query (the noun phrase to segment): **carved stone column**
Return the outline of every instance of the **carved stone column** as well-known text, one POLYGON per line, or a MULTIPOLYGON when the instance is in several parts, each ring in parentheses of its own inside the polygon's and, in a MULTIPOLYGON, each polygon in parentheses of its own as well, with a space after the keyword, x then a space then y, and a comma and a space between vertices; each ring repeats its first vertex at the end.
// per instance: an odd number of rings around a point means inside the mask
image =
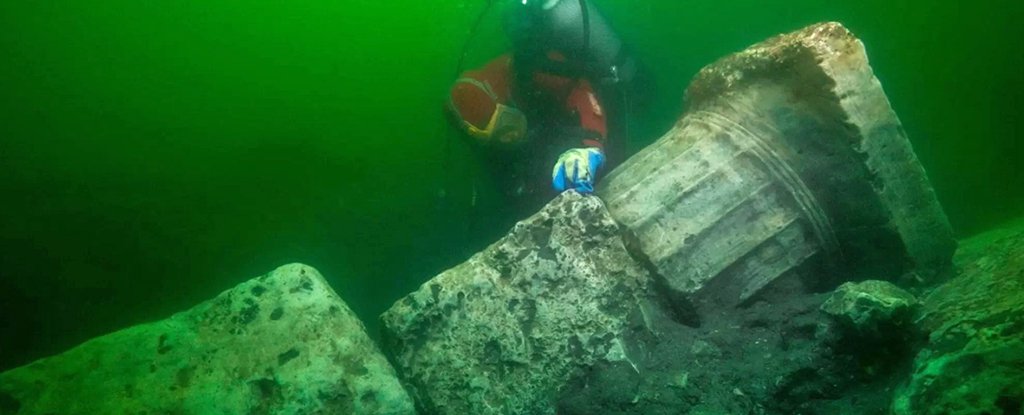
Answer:
POLYGON ((825 23, 765 41, 704 68, 688 88, 686 113, 671 131, 608 175, 599 190, 614 218, 632 230, 639 244, 671 290, 689 297, 700 291, 728 304, 742 302, 790 270, 815 258, 814 265, 830 264, 850 277, 896 278, 907 274, 926 282, 947 270, 955 245, 947 220, 902 128, 868 62, 863 44, 838 23, 825 23))

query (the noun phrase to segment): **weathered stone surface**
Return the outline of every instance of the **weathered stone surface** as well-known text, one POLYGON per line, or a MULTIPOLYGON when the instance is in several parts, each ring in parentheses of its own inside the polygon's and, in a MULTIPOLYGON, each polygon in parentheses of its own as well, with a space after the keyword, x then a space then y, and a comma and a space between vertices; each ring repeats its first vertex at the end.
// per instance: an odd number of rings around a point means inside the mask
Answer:
POLYGON ((909 330, 913 329, 913 316, 919 302, 912 294, 886 281, 869 280, 857 283, 849 282, 840 286, 822 305, 821 310, 833 317, 842 325, 860 335, 874 337, 891 335, 893 331, 909 330))
POLYGON ((650 307, 641 326, 632 321, 622 343, 628 361, 600 362, 573 379, 560 396, 558 414, 658 415, 663 414, 881 414, 892 406, 892 395, 922 339, 913 322, 916 298, 892 284, 876 281, 842 286, 825 308, 835 316, 819 311, 833 289, 844 280, 883 275, 899 282, 938 284, 955 247, 948 224, 866 58, 863 45, 837 23, 817 25, 763 42, 705 68, 689 87, 687 111, 671 132, 612 172, 598 189, 613 217, 628 229, 669 292, 660 307, 650 307))
POLYGON ((161 321, 140 325, 96 338, 62 354, 0 374, 0 413, 35 414, 208 414, 295 414, 299 413, 380 414, 413 414, 413 405, 390 366, 365 333, 363 325, 313 268, 297 264, 284 266, 267 275, 249 281, 191 309, 161 321))
POLYGON ((930 282, 947 269, 955 245, 946 218, 879 83, 872 73, 862 43, 838 23, 825 23, 771 39, 704 68, 687 89, 687 112, 670 132, 612 172, 598 189, 613 217, 631 230, 671 289, 685 296, 715 297, 728 304, 745 301, 775 279, 802 264, 828 264, 857 276, 911 274, 930 282))
MULTIPOLYGON (((780 414, 848 414, 829 404, 842 398, 844 392, 860 385, 845 371, 850 365, 845 361, 838 362, 829 345, 832 341, 829 318, 818 310, 824 295, 790 296, 787 289, 772 294, 772 301, 759 301, 749 307, 709 316, 697 327, 681 325, 657 307, 647 311, 647 324, 629 326, 624 349, 629 361, 598 362, 595 367, 575 378, 561 394, 558 411, 562 415, 780 414), (657 335, 650 335, 649 325, 657 335)), ((860 408, 887 408, 888 399, 879 405, 860 399, 860 408)))
POLYGON ((916 358, 911 379, 897 394, 893 412, 900 415, 923 414, 1020 414, 1024 405, 1024 220, 964 241, 955 261, 960 275, 935 290, 923 299, 923 317, 919 320, 922 328, 930 332, 929 342, 916 358))
POLYGON ((386 349, 425 414, 553 414, 556 395, 573 373, 599 360, 621 360, 622 351, 620 333, 647 284, 647 274, 628 254, 620 237, 620 230, 599 199, 567 191, 537 214, 515 225, 510 234, 466 262, 435 277, 382 315, 386 349))

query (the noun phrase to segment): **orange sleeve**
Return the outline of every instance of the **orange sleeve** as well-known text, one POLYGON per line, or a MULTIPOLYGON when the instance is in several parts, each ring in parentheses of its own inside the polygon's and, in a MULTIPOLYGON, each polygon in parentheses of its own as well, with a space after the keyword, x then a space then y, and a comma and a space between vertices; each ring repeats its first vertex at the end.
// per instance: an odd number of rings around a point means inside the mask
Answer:
POLYGON ((577 114, 580 121, 580 127, 585 130, 597 134, 583 140, 583 144, 587 146, 602 147, 607 135, 607 126, 604 111, 596 95, 593 91, 589 82, 581 79, 570 93, 566 103, 566 109, 577 114))

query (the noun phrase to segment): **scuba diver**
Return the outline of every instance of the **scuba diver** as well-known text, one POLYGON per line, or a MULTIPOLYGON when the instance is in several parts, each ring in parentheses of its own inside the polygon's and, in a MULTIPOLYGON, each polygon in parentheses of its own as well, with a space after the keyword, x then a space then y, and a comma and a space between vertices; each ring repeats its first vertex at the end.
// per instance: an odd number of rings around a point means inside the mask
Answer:
POLYGON ((533 209, 546 202, 554 195, 550 189, 560 192, 571 189, 584 193, 592 192, 599 173, 608 163, 607 154, 620 155, 628 127, 625 119, 629 95, 637 70, 635 61, 626 54, 622 43, 599 13, 585 0, 521 0, 517 0, 504 17, 504 28, 511 41, 512 50, 492 60, 480 68, 463 72, 450 90, 449 110, 457 124, 475 141, 506 194, 533 209))

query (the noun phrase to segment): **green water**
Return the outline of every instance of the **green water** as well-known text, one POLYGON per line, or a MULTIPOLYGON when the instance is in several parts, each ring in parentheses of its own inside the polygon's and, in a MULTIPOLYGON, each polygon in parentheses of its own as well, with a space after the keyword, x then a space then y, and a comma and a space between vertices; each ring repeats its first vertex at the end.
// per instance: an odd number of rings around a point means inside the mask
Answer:
MULTIPOLYGON (((0 204, 0 370, 66 349, 90 337, 187 308, 246 279, 294 260, 316 266, 374 331, 377 315, 431 276, 459 262, 505 231, 516 216, 500 202, 482 167, 444 118, 443 101, 471 23, 483 7, 483 1, 418 2, 322 1, 217 1, 3 2, 0 9, 0 204)), ((1017 165, 1024 156, 1020 119, 1024 111, 1024 2, 1004 0, 962 2, 855 0, 836 1, 594 0, 658 81, 654 105, 638 116, 630 147, 634 151, 657 138, 680 113, 682 90, 699 67, 768 36, 825 20, 840 20, 864 40, 873 63, 959 235, 969 235, 1024 213, 1024 177, 1017 165)), ((496 18, 487 20, 470 57, 471 62, 501 48, 496 18)))

